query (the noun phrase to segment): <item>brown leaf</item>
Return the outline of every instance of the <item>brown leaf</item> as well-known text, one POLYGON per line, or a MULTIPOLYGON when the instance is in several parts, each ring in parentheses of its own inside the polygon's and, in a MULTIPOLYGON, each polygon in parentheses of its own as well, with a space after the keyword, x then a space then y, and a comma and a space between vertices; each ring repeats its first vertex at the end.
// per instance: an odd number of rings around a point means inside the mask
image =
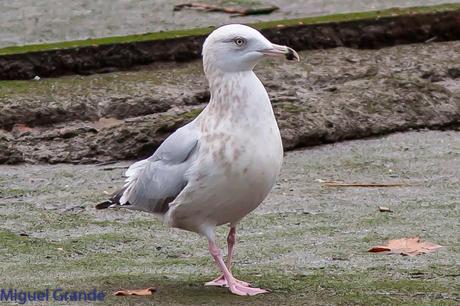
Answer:
POLYGON ((154 287, 148 287, 150 288, 141 289, 127 290, 123 290, 117 291, 113 294, 116 296, 151 296, 157 289, 154 287))
POLYGON ((15 135, 17 136, 21 136, 23 135, 34 131, 34 129, 30 127, 26 124, 20 123, 16 123, 18 124, 14 124, 14 125, 11 132, 15 135))
POLYGON ((409 238, 405 238, 393 240, 389 240, 387 244, 382 246, 376 246, 369 249, 368 252, 382 253, 387 254, 399 254, 405 256, 414 256, 427 253, 433 252, 437 250, 442 247, 442 246, 429 242, 422 242, 419 237, 413 237, 409 238))

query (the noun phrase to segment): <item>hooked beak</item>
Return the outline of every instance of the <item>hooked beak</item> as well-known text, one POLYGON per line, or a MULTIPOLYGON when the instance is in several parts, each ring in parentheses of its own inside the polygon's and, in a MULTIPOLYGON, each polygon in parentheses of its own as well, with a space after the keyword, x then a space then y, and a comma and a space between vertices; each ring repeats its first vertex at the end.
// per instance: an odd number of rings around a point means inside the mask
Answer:
POLYGON ((297 52, 293 49, 289 47, 275 44, 272 44, 272 47, 267 49, 260 50, 261 53, 268 56, 284 56, 288 60, 295 60, 300 61, 300 58, 297 52))

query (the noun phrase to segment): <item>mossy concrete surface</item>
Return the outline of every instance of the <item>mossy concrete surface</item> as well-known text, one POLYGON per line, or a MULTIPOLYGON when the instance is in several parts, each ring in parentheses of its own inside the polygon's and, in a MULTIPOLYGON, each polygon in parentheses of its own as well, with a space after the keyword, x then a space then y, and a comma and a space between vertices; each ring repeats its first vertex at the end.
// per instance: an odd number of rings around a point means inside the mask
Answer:
MULTIPOLYGON (((164 61, 187 61, 199 58, 205 36, 214 28, 200 28, 196 29, 183 30, 117 37, 113 37, 18 47, 0 48, 0 79, 31 79, 36 76, 43 77, 61 76, 71 74, 90 74, 130 69, 135 66, 164 61)), ((281 20, 250 24, 258 29, 270 40, 280 44, 287 44, 298 50, 320 49, 344 46, 358 48, 379 48, 393 45, 431 41, 448 41, 460 39, 460 4, 443 4, 443 5, 351 13, 326 16, 281 20)))
MULTIPOLYGON (((23 46, 13 46, 0 48, 0 56, 25 53, 54 50, 72 48, 77 48, 95 46, 109 44, 122 44, 149 41, 179 38, 189 36, 200 36, 209 34, 214 27, 207 27, 156 32, 123 36, 119 36, 89 39, 51 43, 37 44, 31 44, 23 46)), ((447 12, 460 10, 460 4, 452 3, 446 4, 400 8, 392 8, 380 10, 326 15, 291 19, 274 20, 261 22, 252 23, 248 24, 260 30, 280 27, 317 24, 336 22, 341 22, 381 18, 399 15, 435 13, 438 12, 447 12)), ((224 3, 221 5, 229 5, 224 3)))
MULTIPOLYGON (((96 211, 93 205, 122 184, 122 174, 129 162, 103 166, 83 165, 44 165, 0 166, 0 259, 0 287, 34 290, 59 287, 69 290, 89 290, 95 288, 106 293, 105 305, 386 305, 458 305, 460 301, 460 223, 460 131, 421 131, 396 134, 374 139, 351 141, 287 153, 282 173, 274 189, 265 202, 239 224, 234 273, 240 278, 262 287, 272 289, 271 293, 254 297, 240 297, 229 294, 226 289, 204 287, 203 283, 217 275, 217 270, 208 253, 205 239, 195 234, 167 228, 149 214, 124 210, 96 211), (391 256, 368 253, 366 249, 390 239, 415 236, 445 246, 439 252, 414 257, 391 256), (408 183, 405 187, 383 188, 334 188, 324 186, 320 180, 343 180, 347 182, 408 183), (152 298, 114 297, 112 293, 121 288, 150 287, 159 288, 152 298), (379 212, 378 205, 392 208, 392 213, 379 212)), ((222 246, 227 228, 221 227, 217 232, 222 246)))
POLYGON ((235 6, 247 8, 254 8, 275 5, 281 9, 266 15, 236 16, 230 14, 189 9, 178 11, 173 10, 174 5, 183 3, 183 0, 139 0, 135 1, 113 0, 109 2, 99 1, 89 2, 85 0, 75 0, 64 6, 56 6, 54 1, 43 0, 38 3, 32 0, 12 0, 7 2, 0 2, 0 20, 5 21, 0 37, 0 47, 19 45, 28 45, 37 43, 76 40, 114 36, 122 36, 150 32, 167 32, 184 29, 197 28, 203 28, 230 23, 254 23, 264 21, 283 20, 311 16, 320 16, 361 11, 384 10, 393 7, 407 8, 408 7, 438 5, 442 3, 454 3, 459 1, 453 0, 398 0, 386 1, 370 0, 358 2, 350 0, 330 0, 326 2, 316 1, 288 0, 202 0, 202 2, 222 6, 235 6))

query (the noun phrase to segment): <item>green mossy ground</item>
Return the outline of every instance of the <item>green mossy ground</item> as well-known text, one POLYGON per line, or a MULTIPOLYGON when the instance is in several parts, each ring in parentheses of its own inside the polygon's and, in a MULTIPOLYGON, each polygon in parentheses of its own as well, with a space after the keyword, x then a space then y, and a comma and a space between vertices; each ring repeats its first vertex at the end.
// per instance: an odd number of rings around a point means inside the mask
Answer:
MULTIPOLYGON (((269 294, 248 298, 233 296, 226 289, 204 287, 203 283, 218 274, 208 254, 206 241, 195 234, 167 228, 148 214, 121 210, 94 211, 93 205, 104 198, 103 190, 110 192, 122 183, 121 174, 127 163, 105 166, 80 165, 28 166, 1 166, 0 239, 0 282, 2 287, 39 290, 60 287, 70 290, 102 290, 107 294, 106 305, 172 305, 421 305, 458 305, 460 297, 459 269, 460 255, 458 198, 460 187, 459 132, 416 132, 392 135, 385 138, 347 142, 288 153, 281 178, 269 198, 257 211, 246 218, 239 227, 234 272, 240 278, 273 291, 269 294), (415 235, 445 246, 440 252, 414 257, 388 256, 367 253, 367 249, 388 239, 415 235), (317 182, 318 178, 361 182, 402 181, 413 183, 413 187, 368 189, 356 188, 326 188, 317 182), (110 294, 121 288, 151 287, 159 288, 155 296, 147 298, 129 298, 115 297, 110 294), (381 205, 393 208, 393 213, 382 213, 376 208, 381 205)), ((222 246, 227 228, 223 227, 217 231, 222 246)))

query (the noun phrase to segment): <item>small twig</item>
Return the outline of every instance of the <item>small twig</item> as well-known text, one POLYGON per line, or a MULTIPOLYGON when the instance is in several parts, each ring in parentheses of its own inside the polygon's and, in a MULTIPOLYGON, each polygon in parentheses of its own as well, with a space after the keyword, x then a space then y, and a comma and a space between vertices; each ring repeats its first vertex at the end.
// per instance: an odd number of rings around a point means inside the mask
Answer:
POLYGON ((409 184, 403 183, 350 183, 330 182, 325 182, 324 185, 328 187, 364 187, 369 188, 369 187, 373 188, 376 187, 399 187, 410 186, 409 184))
POLYGON ((431 38, 426 40, 425 43, 430 43, 436 41, 438 37, 436 36, 432 37, 431 38))
POLYGON ((199 10, 203 10, 209 12, 222 12, 230 14, 235 14, 241 16, 253 15, 268 14, 272 13, 274 11, 280 9, 275 6, 270 6, 258 8, 250 8, 226 7, 221 7, 209 4, 192 2, 193 3, 189 3, 179 4, 174 6, 174 11, 178 11, 184 8, 191 8, 199 10))
POLYGON ((393 212, 390 208, 382 206, 379 206, 379 211, 382 212, 393 212))
POLYGON ((101 170, 106 171, 110 171, 114 170, 123 169, 129 168, 129 166, 112 166, 114 167, 109 167, 101 168, 101 170))
POLYGON ((115 160, 108 160, 110 161, 101 162, 96 164, 96 166, 102 166, 114 164, 118 161, 115 160))

